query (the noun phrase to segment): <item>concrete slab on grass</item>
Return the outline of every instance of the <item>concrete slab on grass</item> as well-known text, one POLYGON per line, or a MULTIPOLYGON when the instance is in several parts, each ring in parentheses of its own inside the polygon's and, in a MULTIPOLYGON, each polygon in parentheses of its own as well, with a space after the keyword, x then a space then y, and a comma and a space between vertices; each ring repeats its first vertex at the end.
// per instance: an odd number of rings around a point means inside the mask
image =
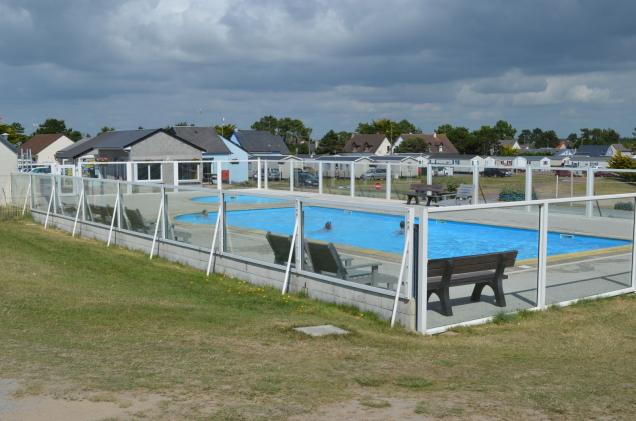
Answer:
POLYGON ((329 335, 344 335, 349 333, 348 331, 344 330, 332 325, 322 325, 318 326, 312 326, 295 328, 296 331, 312 336, 317 337, 329 335))

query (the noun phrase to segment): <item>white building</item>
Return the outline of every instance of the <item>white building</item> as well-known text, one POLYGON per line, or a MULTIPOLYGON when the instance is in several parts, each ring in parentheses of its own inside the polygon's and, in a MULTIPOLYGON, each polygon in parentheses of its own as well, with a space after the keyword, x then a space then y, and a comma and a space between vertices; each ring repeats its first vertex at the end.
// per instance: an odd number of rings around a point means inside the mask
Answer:
POLYGON ((20 146, 19 150, 22 154, 31 156, 34 163, 41 164, 47 163, 50 164, 56 162, 56 153, 74 144, 73 141, 63 134, 36 134, 20 146))
POLYGON ((10 200, 10 187, 11 185, 10 174, 17 171, 18 160, 15 146, 8 141, 8 135, 4 134, 0 134, 0 204, 4 204, 5 200, 10 200))

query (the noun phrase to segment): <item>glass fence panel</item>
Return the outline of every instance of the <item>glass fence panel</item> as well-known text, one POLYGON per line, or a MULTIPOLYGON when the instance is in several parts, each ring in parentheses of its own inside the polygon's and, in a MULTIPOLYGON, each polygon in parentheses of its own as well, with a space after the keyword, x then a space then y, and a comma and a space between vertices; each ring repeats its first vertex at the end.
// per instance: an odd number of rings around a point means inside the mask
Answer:
POLYGON ((189 189, 180 187, 166 191, 166 207, 167 229, 166 238, 206 249, 210 248, 215 225, 217 212, 219 207, 219 194, 217 190, 213 189, 206 191, 199 189, 189 189))
POLYGON ((223 188, 229 189, 252 188, 257 188, 257 179, 256 175, 257 171, 257 161, 223 161, 221 178, 223 183, 223 188))
MULTIPOLYGON (((468 203, 469 205, 472 194, 468 197, 459 197, 455 195, 460 188, 464 186, 473 186, 472 174, 473 168, 469 166, 445 167, 447 166, 432 166, 432 178, 434 190, 429 193, 426 198, 427 203, 434 204, 441 201, 457 199, 457 204, 468 203)), ((473 191, 470 188, 465 191, 473 191)), ((420 196, 420 200, 424 199, 420 196)))
POLYGON ((335 208, 320 206, 305 205, 303 209, 304 213, 304 270, 348 281, 391 290, 395 290, 398 280, 405 239, 405 215, 374 212, 363 210, 335 208))
MULTIPOLYGON (((604 170, 595 171, 594 178, 594 195, 604 195, 628 193, 636 193, 636 171, 632 173, 618 172, 613 172, 609 169, 604 170)), ((628 208, 631 201, 622 199, 616 200, 608 200, 597 203, 597 212, 605 216, 612 215, 616 209, 618 211, 628 208)))
POLYGON ((316 162, 294 162, 294 190, 306 192, 319 193, 319 164, 316 162))
MULTIPOLYGON (((225 242, 225 251, 244 257, 277 264, 286 265, 289 251, 289 246, 295 223, 295 202, 283 199, 245 194, 224 194, 225 210, 225 225, 226 229, 225 242)), ((209 213, 208 218, 213 224, 216 219, 217 211, 209 213)))
MULTIPOLYGON (((360 175, 356 174, 355 183, 355 196, 360 197, 386 198, 387 178, 387 170, 388 164, 370 162, 372 163, 365 164, 367 169, 360 175)), ((356 167, 363 164, 359 163, 355 163, 356 167)), ((399 171, 399 166, 392 166, 399 171)), ((355 173, 360 173, 364 166, 359 170, 355 173)))
MULTIPOLYGON (((23 207, 25 202, 28 198, 27 194, 30 180, 30 176, 27 174, 14 174, 12 175, 0 180, 6 198, 6 202, 15 206, 23 207)), ((28 209, 28 200, 27 202, 27 211, 28 209)))
POLYGON ((177 162, 177 167, 178 185, 187 184, 201 184, 203 179, 203 168, 202 162, 177 162))
MULTIPOLYGON (((32 175, 32 208, 37 211, 47 212, 52 192, 52 184, 53 180, 51 175, 32 175)), ((50 208, 53 212, 53 207, 50 208)))
POLYGON ((534 169, 532 178, 533 186, 533 194, 534 198, 539 199, 567 198, 580 196, 584 196, 586 192, 586 171, 572 168, 541 170, 534 169))
POLYGON ((494 167, 480 168, 479 185, 480 203, 488 203, 505 202, 525 200, 525 178, 526 172, 524 168, 506 167, 494 167))
POLYGON ((484 209, 436 213, 431 213, 428 227, 427 328, 435 328, 497 315, 504 312, 512 312, 535 307, 537 302, 539 219, 538 205, 533 207, 484 209))
POLYGON ((78 178, 58 176, 55 179, 56 183, 57 197, 58 202, 56 208, 57 214, 63 215, 69 217, 75 218, 77 214, 78 205, 80 205, 79 200, 81 192, 82 180, 78 178))
POLYGON ((110 226, 113 216, 117 193, 117 183, 108 181, 104 181, 97 179, 84 179, 85 199, 85 220, 92 222, 110 226))
POLYGON ((121 203, 121 212, 120 228, 136 232, 141 234, 154 235, 157 218, 161 200, 161 187, 155 185, 137 184, 127 184, 120 185, 121 203))
MULTIPOLYGON (((565 214, 553 211, 551 204, 548 222, 549 226, 546 304, 550 304, 587 297, 626 288, 631 286, 631 255, 633 244, 633 233, 634 208, 617 209, 610 215, 586 217, 586 205, 571 208, 575 211, 565 214)), ((594 206, 607 207, 601 203, 593 203, 594 206)), ((633 205, 634 200, 624 201, 633 205)))
POLYGON ((217 184, 217 165, 216 161, 207 160, 202 162, 202 186, 211 186, 217 184))
POLYGON ((406 200, 407 194, 410 191, 413 184, 426 184, 427 180, 426 176, 427 166, 422 166, 416 162, 391 164, 391 199, 406 200))
POLYGON ((290 183, 289 179, 291 170, 291 165, 289 160, 282 160, 278 161, 274 160, 267 160, 268 188, 274 190, 290 191, 290 183))
POLYGON ((127 180, 127 164, 122 162, 123 163, 90 163, 81 165, 82 171, 82 177, 89 178, 120 180, 124 181, 127 180))
MULTIPOLYGON (((327 162, 323 162, 323 193, 327 194, 342 195, 350 195, 350 190, 351 180, 350 176, 351 172, 351 162, 347 161, 331 161, 327 162)), ((365 167, 361 165, 355 171, 362 171, 360 175, 366 171, 365 167)))

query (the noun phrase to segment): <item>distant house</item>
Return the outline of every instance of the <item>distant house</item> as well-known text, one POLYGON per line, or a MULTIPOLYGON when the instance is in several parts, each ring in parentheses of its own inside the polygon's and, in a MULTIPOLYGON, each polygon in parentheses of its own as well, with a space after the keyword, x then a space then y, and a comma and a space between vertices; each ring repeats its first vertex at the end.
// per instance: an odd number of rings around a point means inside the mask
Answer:
POLYGON ((324 177, 333 178, 349 178, 351 173, 351 163, 354 163, 354 173, 356 178, 361 177, 369 168, 372 162, 369 156, 344 156, 334 155, 332 156, 322 155, 315 160, 323 162, 323 173, 324 177))
MULTIPOLYGON (((205 147, 197 145, 178 137, 172 131, 164 129, 147 129, 143 130, 133 130, 113 131, 102 133, 92 138, 80 141, 60 151, 56 155, 57 161, 86 162, 135 162, 131 167, 132 174, 126 173, 125 177, 131 181, 143 181, 162 182, 168 184, 176 184, 178 179, 175 175, 172 163, 163 164, 155 161, 186 161, 201 160, 205 147)), ((124 177, 122 169, 113 166, 114 174, 102 174, 102 176, 118 178, 124 177)))
POLYGON ((591 157, 599 157, 606 156, 611 157, 615 155, 619 152, 624 155, 630 156, 632 155, 632 151, 621 144, 602 145, 594 144, 586 144, 581 146, 576 150, 576 155, 586 156, 591 157))
MULTIPOLYGON (((300 158, 292 155, 264 155, 259 157, 262 162, 262 167, 261 171, 264 173, 265 169, 265 165, 267 165, 267 171, 271 174, 273 170, 278 170, 278 177, 281 179, 289 180, 292 166, 289 161, 294 161, 293 166, 294 170, 301 169, 305 169, 304 161, 300 158)), ((253 165, 250 171, 250 177, 254 178, 257 172, 257 166, 253 165)), ((250 159, 256 159, 253 155, 250 159)))
POLYGON ((489 167, 519 168, 525 168, 527 162, 524 156, 489 156, 484 158, 484 166, 489 167))
POLYGON ((367 153, 377 155, 386 155, 391 153, 392 146, 388 138, 383 134, 358 134, 356 133, 348 140, 344 147, 343 152, 348 153, 367 153))
POLYGON ((445 134, 439 134, 435 133, 429 134, 422 133, 416 134, 403 134, 398 138, 393 146, 393 152, 406 140, 413 139, 422 139, 428 146, 428 153, 444 153, 457 154, 458 150, 448 138, 445 134))
POLYGON ((31 156, 33 161, 34 162, 39 164, 44 163, 56 163, 55 155, 57 152, 74 144, 73 141, 63 134, 36 134, 19 147, 19 152, 24 156, 31 156))
POLYGON ((513 139, 502 139, 498 141, 499 144, 502 149, 505 147, 515 150, 519 150, 522 148, 521 147, 517 140, 513 139))
POLYGON ((392 178, 407 177, 414 177, 423 174, 423 167, 427 164, 423 164, 419 156, 400 155, 380 156, 374 155, 369 157, 371 162, 370 167, 377 167, 386 169, 391 164, 391 174, 392 178))
POLYGON ((266 155, 290 155, 289 149, 281 136, 275 135, 267 131, 253 130, 236 130, 229 139, 235 144, 239 146, 251 155, 255 157, 266 155))
POLYGON ((549 170, 551 167, 551 158, 544 156, 545 157, 537 156, 525 156, 527 163, 532 169, 549 170))
POLYGON ((571 141, 568 139, 560 139, 559 138, 558 143, 555 148, 563 150, 564 149, 572 149, 573 145, 571 141))
MULTIPOLYGON (((249 166, 247 162, 249 155, 244 149, 229 140, 218 135, 214 127, 175 126, 170 131, 179 138, 203 149, 202 156, 202 177, 203 181, 212 181, 217 171, 215 161, 220 161, 227 162, 230 164, 222 164, 222 179, 231 183, 238 183, 247 181, 249 177, 249 166)), ((183 181, 188 172, 192 177, 196 173, 199 163, 179 163, 180 181, 183 181)), ((202 181, 196 180, 192 179, 192 181, 202 181)))
POLYGON ((477 165, 483 168, 485 161, 485 159, 477 155, 465 154, 431 154, 429 157, 429 163, 434 166, 456 166, 453 172, 462 173, 467 173, 472 172, 472 166, 477 165))
MULTIPOLYGON (((0 134, 0 183, 3 183, 3 179, 7 179, 10 174, 17 171, 18 160, 16 147, 8 141, 8 134, 0 134)), ((0 184, 0 187, 6 187, 4 184, 0 184)), ((2 199, 1 191, 0 193, 0 199, 2 199)))
POLYGON ((609 168, 609 159, 612 157, 602 156, 593 157, 587 156, 575 155, 570 157, 566 157, 564 160, 564 166, 568 167, 579 168, 609 168))

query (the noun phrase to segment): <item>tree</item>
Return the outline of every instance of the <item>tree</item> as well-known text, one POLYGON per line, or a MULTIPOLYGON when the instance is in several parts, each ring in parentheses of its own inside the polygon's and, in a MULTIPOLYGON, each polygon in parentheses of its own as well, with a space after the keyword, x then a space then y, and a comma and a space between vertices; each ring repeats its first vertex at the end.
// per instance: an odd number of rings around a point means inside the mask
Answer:
POLYGON ((335 154, 339 153, 343 150, 347 140, 351 137, 351 133, 345 131, 337 132, 330 130, 320 139, 318 148, 316 152, 319 154, 335 154))
POLYGON ((215 130, 218 135, 227 138, 231 137, 237 127, 235 125, 230 123, 231 124, 215 125, 214 128, 215 130))
POLYGON ((19 122, 15 122, 10 124, 6 124, 0 123, 0 134, 8 133, 8 141, 14 144, 22 143, 27 140, 27 136, 24 133, 24 128, 19 122))
POLYGON ((440 134, 445 134, 458 150, 462 154, 480 153, 480 147, 478 139, 465 127, 456 127, 449 124, 440 125, 435 131, 440 134))
POLYGON ((275 134, 277 129, 278 121, 274 116, 269 115, 267 116, 261 117, 261 119, 255 122, 250 127, 255 130, 269 131, 270 133, 275 134))
POLYGON ((182 121, 175 124, 175 127, 184 127, 189 126, 193 127, 196 125, 186 122, 188 121, 182 121))
POLYGON ((610 128, 606 129, 594 128, 593 129, 587 128, 581 128, 580 131, 580 144, 609 144, 618 143, 620 140, 620 134, 615 130, 610 128))
POLYGON ((532 132, 528 129, 523 129, 520 133, 517 140, 518 140, 520 144, 526 145, 526 146, 531 144, 532 136, 532 132))
POLYGON ((512 147, 508 145, 504 145, 499 151, 500 155, 505 156, 516 156, 518 153, 518 151, 512 147))
MULTIPOLYGON (((251 125, 251 129, 268 131, 273 134, 281 136, 293 153, 299 153, 302 144, 310 141, 312 129, 305 126, 305 125, 301 120, 288 117, 278 118, 268 115, 255 122, 251 125)), ((302 147, 302 150, 308 150, 308 145, 307 148, 302 147)))
POLYGON ((422 133, 417 127, 407 120, 403 118, 400 122, 395 122, 389 119, 381 118, 383 119, 374 120, 369 123, 362 122, 358 124, 356 132, 362 134, 372 134, 379 133, 384 134, 393 144, 400 135, 410 133, 422 133))
POLYGON ((494 130, 499 138, 498 140, 505 139, 514 139, 515 135, 517 131, 510 123, 504 120, 500 120, 495 123, 494 130))
POLYGON ((422 137, 413 136, 406 139, 396 148, 396 152, 401 153, 429 153, 431 152, 429 143, 422 137))
POLYGON ((115 129, 116 128, 112 127, 105 126, 100 129, 100 133, 104 133, 108 132, 115 131, 115 129))
POLYGON ((34 134, 55 134, 59 133, 65 135, 72 140, 75 141, 82 139, 82 133, 78 131, 71 128, 67 128, 64 120, 61 120, 52 118, 48 118, 42 123, 38 127, 34 134))

